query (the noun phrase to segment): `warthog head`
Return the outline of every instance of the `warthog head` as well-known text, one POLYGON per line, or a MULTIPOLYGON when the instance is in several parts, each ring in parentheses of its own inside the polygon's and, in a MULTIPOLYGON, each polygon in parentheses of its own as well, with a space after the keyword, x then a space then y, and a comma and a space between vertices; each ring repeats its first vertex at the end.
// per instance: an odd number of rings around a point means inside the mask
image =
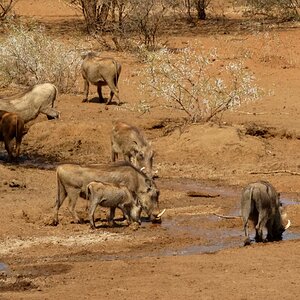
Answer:
POLYGON ((40 112, 46 115, 48 120, 58 119, 60 115, 59 112, 52 107, 48 107, 50 106, 46 107, 42 107, 40 108, 40 112))
POLYGON ((152 222, 158 221, 162 218, 161 217, 165 211, 159 212, 158 204, 158 200, 159 196, 160 193, 155 184, 153 180, 149 179, 147 179, 147 186, 145 190, 139 192, 138 199, 139 203, 150 219, 152 222))
POLYGON ((135 204, 134 203, 130 211, 130 217, 132 222, 135 222, 141 224, 140 215, 141 215, 142 207, 135 204))
POLYGON ((273 221, 273 224, 267 223, 266 227, 268 228, 268 232, 267 239, 269 241, 277 241, 282 240, 282 235, 285 230, 289 228, 291 223, 289 219, 287 218, 287 214, 285 210, 281 205, 278 210, 273 221))
POLYGON ((153 177, 152 170, 153 163, 154 151, 149 147, 145 147, 136 153, 136 163, 138 168, 150 178, 152 178, 153 177))

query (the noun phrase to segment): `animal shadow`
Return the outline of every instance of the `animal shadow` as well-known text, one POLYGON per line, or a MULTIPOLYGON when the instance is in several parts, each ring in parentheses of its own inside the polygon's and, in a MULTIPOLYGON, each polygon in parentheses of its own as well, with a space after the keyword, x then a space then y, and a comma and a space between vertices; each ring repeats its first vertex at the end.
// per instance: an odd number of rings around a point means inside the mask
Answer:
MULTIPOLYGON (((108 100, 108 98, 103 98, 103 100, 102 100, 98 97, 94 97, 90 99, 89 100, 87 103, 93 103, 102 104, 106 104, 106 103, 108 100)), ((118 103, 117 101, 113 100, 109 103, 109 105, 113 105, 118 106, 118 103)), ((120 100, 120 104, 119 107, 120 106, 126 103, 127 102, 121 101, 120 100)))

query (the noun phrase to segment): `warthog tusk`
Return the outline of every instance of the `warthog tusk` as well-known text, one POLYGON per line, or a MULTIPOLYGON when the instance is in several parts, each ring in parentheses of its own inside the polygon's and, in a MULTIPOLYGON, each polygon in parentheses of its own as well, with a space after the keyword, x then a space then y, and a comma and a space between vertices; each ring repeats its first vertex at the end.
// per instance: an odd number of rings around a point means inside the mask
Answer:
POLYGON ((140 170, 141 172, 145 170, 145 167, 142 167, 140 170))
POLYGON ((288 220, 288 222, 286 226, 285 225, 285 230, 289 228, 291 224, 290 220, 288 220))
POLYGON ((155 217, 158 218, 159 218, 165 213, 166 209, 164 209, 155 217))

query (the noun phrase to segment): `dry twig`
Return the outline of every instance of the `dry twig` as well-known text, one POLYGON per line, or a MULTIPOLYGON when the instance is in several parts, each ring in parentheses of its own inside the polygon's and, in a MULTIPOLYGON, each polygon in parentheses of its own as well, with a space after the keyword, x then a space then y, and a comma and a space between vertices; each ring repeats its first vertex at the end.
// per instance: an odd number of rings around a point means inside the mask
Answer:
POLYGON ((296 172, 288 170, 275 170, 273 171, 250 171, 249 174, 272 174, 285 173, 293 175, 300 175, 300 173, 298 172, 296 172))
POLYGON ((237 216, 223 215, 215 213, 212 214, 220 218, 229 219, 241 219, 241 216, 237 216))

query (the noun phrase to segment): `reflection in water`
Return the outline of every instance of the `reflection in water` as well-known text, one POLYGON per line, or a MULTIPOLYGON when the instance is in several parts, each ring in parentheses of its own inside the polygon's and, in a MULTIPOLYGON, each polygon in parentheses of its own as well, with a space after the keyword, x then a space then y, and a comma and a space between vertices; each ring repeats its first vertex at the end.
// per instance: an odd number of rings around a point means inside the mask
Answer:
POLYGON ((8 265, 2 262, 0 262, 0 274, 9 274, 10 272, 8 265))

